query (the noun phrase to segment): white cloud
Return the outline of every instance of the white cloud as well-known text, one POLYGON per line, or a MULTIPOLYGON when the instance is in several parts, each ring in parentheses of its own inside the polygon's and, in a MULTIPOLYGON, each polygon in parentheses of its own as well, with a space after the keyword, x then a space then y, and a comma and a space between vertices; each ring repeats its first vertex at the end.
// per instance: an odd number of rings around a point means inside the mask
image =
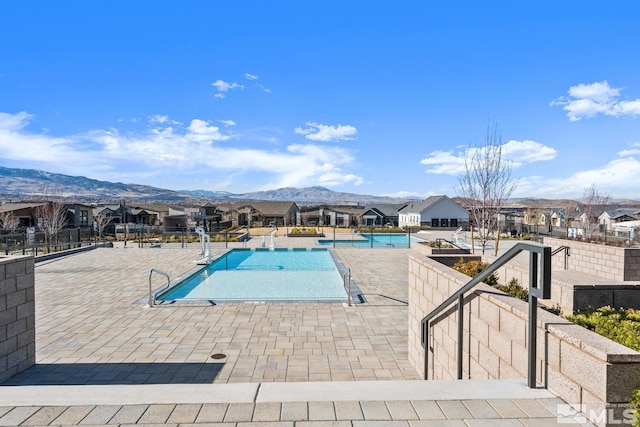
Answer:
POLYGON ((287 146, 285 150, 268 150, 235 144, 231 147, 225 146, 223 142, 237 137, 202 119, 192 119, 188 125, 164 126, 151 127, 140 133, 121 132, 117 129, 99 129, 70 137, 58 137, 30 132, 25 130, 33 118, 27 112, 14 114, 0 113, 0 157, 54 172, 87 175, 87 165, 91 165, 91 171, 106 171, 96 178, 117 181, 145 177, 146 184, 167 187, 167 182, 184 177, 199 177, 193 185, 206 181, 226 182, 233 191, 241 185, 235 179, 245 179, 245 175, 259 175, 260 179, 248 183, 255 187, 269 188, 318 185, 339 186, 347 183, 358 185, 364 180, 350 170, 355 160, 351 152, 340 147, 309 144, 295 144, 287 146))
POLYGON ((218 121, 228 127, 230 126, 234 126, 237 124, 232 120, 220 120, 218 121))
POLYGON ((221 134, 219 127, 210 125, 207 121, 197 119, 193 119, 188 128, 189 132, 186 134, 186 138, 194 141, 203 142, 224 141, 229 139, 233 136, 221 134))
POLYGON ((630 145, 628 146, 633 147, 631 149, 623 150, 618 152, 617 154, 619 157, 623 157, 640 155, 640 142, 633 142, 628 144, 630 145))
POLYGON ((335 126, 319 124, 314 122, 308 122, 304 124, 310 128, 304 129, 300 127, 295 127, 294 133, 304 135, 306 139, 324 142, 336 141, 353 140, 357 130, 355 127, 348 125, 339 125, 335 126))
POLYGON ((607 103, 613 98, 619 97, 620 89, 611 87, 606 80, 601 82, 597 82, 590 84, 581 84, 571 87, 568 92, 571 97, 581 99, 589 99, 599 103, 607 103))
MULTIPOLYGON (((557 153, 555 149, 534 141, 528 140, 521 141, 511 140, 502 145, 502 153, 503 159, 509 161, 512 167, 517 167, 536 162, 550 160, 556 157, 557 153)), ((426 173, 458 175, 465 173, 465 153, 468 151, 471 158, 476 150, 482 150, 482 148, 471 147, 464 150, 456 152, 438 150, 430 153, 429 157, 422 159, 420 163, 429 166, 426 173)))
POLYGON ((217 89, 218 93, 213 96, 220 98, 224 98, 229 90, 236 89, 244 89, 244 86, 235 82, 229 83, 219 79, 211 84, 217 89))
POLYGON ((256 84, 257 88, 258 87, 265 92, 270 93, 271 93, 271 89, 265 87, 261 84, 256 84))
POLYGON ((542 161, 546 161, 554 159, 557 155, 557 151, 554 149, 537 142, 529 140, 519 141, 511 140, 502 146, 503 150, 503 155, 505 159, 511 161, 512 166, 517 167, 527 164, 542 161))
POLYGON ((455 153, 438 150, 430 153, 429 157, 421 160, 420 163, 425 165, 432 166, 425 172, 437 174, 443 174, 458 175, 464 173, 465 169, 464 153, 455 153))
POLYGON ((148 117, 148 122, 151 124, 181 124, 180 122, 170 119, 168 115, 162 115, 156 114, 148 117))
POLYGON ((628 101, 618 99, 622 89, 611 87, 607 81, 605 81, 588 84, 580 84, 569 88, 568 93, 569 97, 560 97, 550 103, 552 106, 559 105, 566 111, 570 121, 578 121, 584 118, 590 118, 600 114, 612 116, 619 116, 628 115, 635 116, 640 115, 640 99, 628 101))
POLYGON ((27 127, 34 117, 26 112, 21 112, 14 114, 0 112, 0 157, 8 160, 19 159, 24 159, 39 162, 52 162, 75 163, 82 161, 84 156, 80 142, 74 137, 54 137, 42 132, 38 133, 27 131, 27 127))
POLYGON ((637 184, 640 180, 640 161, 633 157, 625 157, 612 160, 598 168, 576 172, 571 175, 562 178, 532 177, 521 178, 514 196, 518 197, 567 198, 579 199, 587 188, 594 182, 599 189, 609 193, 612 198, 638 198, 637 184))
POLYGON ((245 78, 247 78, 249 80, 257 80, 260 78, 256 75, 253 75, 249 73, 245 73, 245 78))

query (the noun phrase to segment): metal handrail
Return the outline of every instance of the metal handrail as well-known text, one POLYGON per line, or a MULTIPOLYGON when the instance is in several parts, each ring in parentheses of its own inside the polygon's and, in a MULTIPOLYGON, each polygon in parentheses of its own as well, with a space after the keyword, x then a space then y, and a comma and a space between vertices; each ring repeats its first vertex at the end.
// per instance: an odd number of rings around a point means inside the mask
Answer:
POLYGON ((553 256, 562 251, 564 251, 564 270, 568 270, 568 258, 570 255, 570 247, 568 246, 560 246, 560 247, 554 250, 551 254, 551 256, 553 256))
POLYGON ((274 249, 276 245, 275 244, 274 235, 278 230, 278 228, 276 224, 273 229, 267 232, 263 235, 262 244, 262 248, 266 247, 266 239, 268 236, 270 240, 269 242, 269 246, 267 246, 271 249, 274 249))
POLYGON ((551 295, 551 247, 534 243, 520 242, 515 245, 474 278, 448 298, 421 320, 422 331, 421 344, 425 350, 424 361, 424 379, 428 379, 429 329, 431 320, 457 301, 458 318, 457 351, 457 378, 462 380, 463 326, 464 316, 463 312, 464 294, 483 281, 490 275, 522 251, 530 251, 529 274, 529 313, 528 336, 528 388, 536 388, 536 359, 537 298, 549 299, 551 295), (538 284, 538 258, 541 254, 540 265, 541 278, 538 284))
POLYGON ((443 238, 436 238, 436 244, 438 248, 440 248, 442 244, 442 242, 445 242, 450 244, 453 246, 457 247, 458 249, 465 250, 469 250, 468 248, 464 248, 460 246, 456 243, 447 239, 443 238))
POLYGON ((156 273, 165 276, 167 279, 167 283, 166 288, 168 288, 170 284, 170 279, 168 274, 156 269, 151 269, 149 275, 149 295, 148 306, 152 308, 155 304, 155 295, 153 295, 152 291, 152 287, 151 280, 153 273, 156 273))
POLYGON ((344 286, 348 296, 348 306, 352 306, 351 301, 352 300, 351 293, 351 274, 350 269, 347 269, 343 274, 342 276, 343 280, 343 286, 344 286), (346 281, 345 279, 348 275, 348 279, 346 281))

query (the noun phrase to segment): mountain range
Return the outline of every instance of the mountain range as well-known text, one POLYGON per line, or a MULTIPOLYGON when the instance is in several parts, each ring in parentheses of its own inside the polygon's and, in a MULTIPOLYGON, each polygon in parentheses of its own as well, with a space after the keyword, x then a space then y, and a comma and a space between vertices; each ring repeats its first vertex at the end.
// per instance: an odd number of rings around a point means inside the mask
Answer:
MULTIPOLYGON (((78 176, 72 176, 31 169, 8 168, 0 166, 0 203, 6 201, 23 201, 40 199, 56 196, 82 203, 92 203, 111 202, 122 200, 144 202, 161 202, 195 206, 207 203, 230 203, 238 201, 293 201, 299 204, 340 204, 344 203, 364 205, 378 203, 401 203, 415 199, 408 199, 340 192, 335 191, 319 186, 301 188, 289 187, 272 190, 246 193, 234 193, 223 191, 197 190, 184 190, 176 191, 153 186, 104 181, 78 176)), ((576 200, 521 198, 509 200, 512 206, 539 208, 565 208, 576 204, 576 200)), ((618 205, 640 206, 640 202, 633 200, 611 200, 618 205)))
POLYGON ((300 188, 287 187, 274 190, 237 194, 223 191, 191 190, 175 191, 152 186, 95 180, 81 176, 72 176, 47 172, 39 170, 10 168, 0 166, 0 201, 20 201, 57 196, 83 203, 121 200, 145 202, 161 202, 198 205, 206 202, 221 203, 250 200, 259 201, 293 201, 300 204, 324 203, 335 204, 347 202, 360 204, 383 203, 400 203, 406 200, 389 197, 337 192, 319 186, 300 188))

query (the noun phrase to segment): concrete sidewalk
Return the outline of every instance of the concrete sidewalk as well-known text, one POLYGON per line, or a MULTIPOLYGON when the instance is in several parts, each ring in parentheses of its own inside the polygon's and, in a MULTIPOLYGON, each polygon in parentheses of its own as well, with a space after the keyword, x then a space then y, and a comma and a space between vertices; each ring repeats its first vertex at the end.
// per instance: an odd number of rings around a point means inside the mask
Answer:
POLYGON ((544 389, 528 389, 523 381, 511 380, 507 381, 395 381, 267 383, 188 385, 46 386, 0 387, 0 405, 12 401, 20 405, 14 407, 0 406, 0 425, 176 425, 199 424, 245 427, 272 426, 363 426, 554 426, 561 420, 562 425, 580 425, 564 418, 558 418, 558 409, 563 407, 563 402, 544 389))

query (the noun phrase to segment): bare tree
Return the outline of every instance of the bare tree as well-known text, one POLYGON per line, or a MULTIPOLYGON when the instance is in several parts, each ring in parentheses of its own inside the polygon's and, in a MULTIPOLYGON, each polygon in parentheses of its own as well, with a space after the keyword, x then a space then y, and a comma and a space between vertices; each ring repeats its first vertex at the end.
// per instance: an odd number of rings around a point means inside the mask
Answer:
POLYGON ((94 224, 101 242, 103 239, 103 233, 105 228, 113 219, 113 217, 107 214, 108 209, 106 208, 101 210, 97 215, 93 216, 94 224))
POLYGON ((604 192, 597 188, 595 184, 593 184, 584 190, 583 197, 583 218, 582 223, 584 227, 586 238, 591 239, 594 233, 599 227, 598 217, 604 210, 610 202, 610 198, 609 194, 604 192))
POLYGON ((58 233, 67 224, 67 218, 65 209, 59 192, 54 192, 51 196, 47 196, 48 191, 45 189, 44 194, 45 201, 37 210, 37 214, 41 221, 40 227, 45 233, 47 248, 49 251, 51 244, 57 243, 58 233))
POLYGON ((468 207, 479 236, 483 255, 487 245, 489 236, 495 231, 497 231, 499 214, 517 185, 517 181, 511 180, 511 167, 509 162, 503 159, 503 147, 501 137, 496 126, 488 126, 484 145, 477 147, 469 147, 465 154, 465 172, 459 179, 458 196, 467 201, 468 207))
POLYGON ((14 233, 18 227, 20 223, 20 219, 13 214, 13 212, 5 212, 0 215, 0 222, 2 226, 2 229, 10 231, 12 233, 14 233))

